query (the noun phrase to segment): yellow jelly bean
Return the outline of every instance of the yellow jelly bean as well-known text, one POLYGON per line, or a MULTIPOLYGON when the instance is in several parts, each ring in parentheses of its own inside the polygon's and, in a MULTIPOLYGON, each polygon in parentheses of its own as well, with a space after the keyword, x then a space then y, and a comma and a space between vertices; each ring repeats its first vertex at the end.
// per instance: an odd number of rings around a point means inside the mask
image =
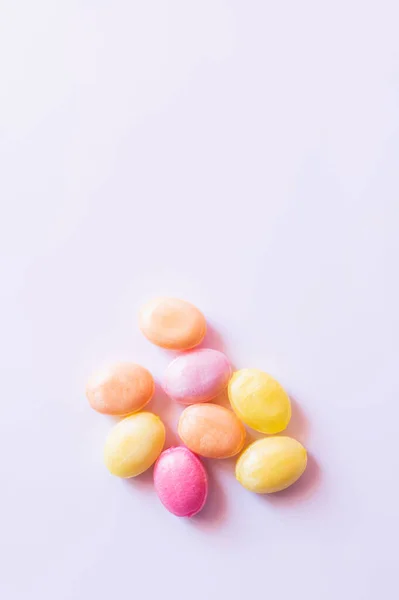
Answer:
POLYGON ((281 385, 271 376, 257 369, 241 369, 234 374, 229 383, 228 390, 229 399, 233 409, 241 420, 250 427, 260 432, 268 434, 278 433, 286 428, 291 418, 291 405, 289 397, 281 385))
POLYGON ((305 470, 307 463, 307 451, 296 439, 284 436, 276 436, 255 441, 242 453, 236 464, 236 478, 243 486, 250 491, 263 494, 277 492, 287 488, 300 478, 305 470))
POLYGON ((132 415, 124 419, 114 426, 107 438, 104 453, 105 465, 112 474, 124 478, 135 477, 148 469, 156 460, 162 451, 165 441, 165 427, 159 417, 149 412, 140 412, 132 415))

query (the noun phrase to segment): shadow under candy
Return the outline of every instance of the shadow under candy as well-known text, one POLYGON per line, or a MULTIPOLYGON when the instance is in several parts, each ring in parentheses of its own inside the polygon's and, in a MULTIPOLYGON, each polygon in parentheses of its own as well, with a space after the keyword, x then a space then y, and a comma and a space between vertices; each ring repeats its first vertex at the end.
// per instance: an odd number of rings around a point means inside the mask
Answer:
POLYGON ((197 347, 198 349, 205 348, 210 348, 221 352, 226 353, 226 349, 225 344, 223 338, 214 325, 207 320, 207 330, 204 338, 200 345, 197 347))
POLYGON ((228 504, 227 495, 222 481, 223 473, 231 470, 233 477, 234 473, 235 458, 230 459, 201 459, 207 472, 208 478, 208 497, 204 508, 196 515, 192 517, 189 522, 201 529, 210 530, 218 528, 225 522, 228 512, 228 504))
POLYGON ((305 471, 298 481, 286 489, 281 491, 270 494, 258 495, 261 499, 269 504, 284 507, 291 507, 297 503, 307 501, 314 493, 321 484, 322 478, 322 471, 317 461, 312 454, 308 454, 308 459, 307 466, 305 471))
POLYGON ((291 419, 287 427, 280 435, 286 435, 292 437, 296 439, 305 445, 310 431, 310 423, 305 411, 302 406, 297 400, 296 398, 290 395, 291 406, 292 410, 292 414, 291 419))

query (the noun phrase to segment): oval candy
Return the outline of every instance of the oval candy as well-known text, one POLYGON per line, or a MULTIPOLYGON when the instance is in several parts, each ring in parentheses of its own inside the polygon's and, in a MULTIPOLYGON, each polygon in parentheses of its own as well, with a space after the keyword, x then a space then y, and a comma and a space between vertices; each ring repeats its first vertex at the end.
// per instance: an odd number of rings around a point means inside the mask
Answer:
POLYGON ((166 393, 172 398, 179 402, 186 404, 190 404, 202 402, 206 402, 214 398, 225 389, 231 376, 231 367, 227 358, 222 352, 211 349, 199 349, 181 355, 171 362, 167 368, 165 373, 163 386, 166 393))
POLYGON ((236 465, 236 478, 243 486, 250 491, 263 494, 277 492, 285 489, 297 481, 306 469, 307 461, 307 453, 304 447, 295 439, 284 436, 276 436, 258 440, 252 443, 242 454, 239 458, 236 465))
POLYGON ((291 403, 288 395, 280 384, 271 376, 257 369, 242 369, 234 373, 229 383, 228 392, 230 402, 238 417, 247 425, 257 431, 268 434, 274 434, 286 429, 291 417, 291 403))
POLYGON ((232 411, 222 406, 208 403, 209 404, 195 404, 187 407, 183 412, 180 417, 178 425, 178 433, 181 439, 186 446, 195 453, 208 458, 227 458, 233 456, 242 450, 246 436, 246 431, 244 426, 232 411))
POLYGON ((158 298, 151 301, 141 308, 139 316, 139 327, 148 340, 155 344, 164 348, 176 350, 185 350, 193 348, 203 340, 206 332, 206 321, 204 316, 195 306, 188 302, 179 299, 171 298, 158 298))
POLYGON ((156 492, 165 508, 173 514, 180 517, 190 517, 198 513, 203 507, 206 501, 208 490, 208 481, 205 469, 201 462, 187 447, 172 447, 162 453, 154 466, 154 483, 156 492))
POLYGON ((149 412, 141 412, 125 418, 112 428, 105 443, 104 458, 106 466, 112 474, 124 478, 134 477, 146 471, 156 460, 162 451, 165 441, 165 427, 159 417, 149 412))
POLYGON ((144 407, 151 399, 154 393, 155 387, 154 379, 149 371, 142 366, 132 363, 119 363, 102 370, 94 374, 89 380, 86 389, 86 394, 92 408, 101 413, 106 414, 120 416, 127 415, 136 412, 144 407))

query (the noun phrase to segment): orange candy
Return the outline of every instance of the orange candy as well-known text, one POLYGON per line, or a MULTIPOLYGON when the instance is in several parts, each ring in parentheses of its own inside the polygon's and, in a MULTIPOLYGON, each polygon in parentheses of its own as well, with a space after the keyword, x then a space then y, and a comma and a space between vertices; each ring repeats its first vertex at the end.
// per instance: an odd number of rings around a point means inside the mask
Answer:
POLYGON ((244 426, 233 412, 226 408, 215 404, 205 403, 191 405, 186 408, 181 415, 178 426, 178 433, 184 444, 195 453, 208 458, 227 458, 233 456, 241 451, 245 442, 246 434, 244 426))
POLYGON ((86 389, 86 394, 92 408, 99 412, 104 414, 124 416, 138 411, 144 407, 151 399, 155 390, 155 385, 154 380, 150 372, 142 366, 132 363, 119 363, 94 374, 89 380, 86 389))
POLYGON ((198 345, 204 338, 206 331, 206 323, 204 315, 192 304, 183 300, 172 298, 158 298, 151 301, 142 307, 139 317, 139 325, 143 334, 154 344, 167 349, 180 350, 188 350, 198 345))

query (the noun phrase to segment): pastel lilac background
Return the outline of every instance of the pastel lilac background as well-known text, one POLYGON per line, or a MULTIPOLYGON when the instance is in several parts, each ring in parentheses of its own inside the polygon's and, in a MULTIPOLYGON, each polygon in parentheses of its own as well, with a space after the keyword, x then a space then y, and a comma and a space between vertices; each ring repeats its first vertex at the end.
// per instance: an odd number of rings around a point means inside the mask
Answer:
MULTIPOLYGON (((0 597, 9 600, 98 600, 144 596, 191 599, 260 598, 315 600, 397 598, 399 359, 398 277, 399 41, 397 33, 399 10, 396 0, 317 2, 313 0, 275 2, 226 0, 116 0, 3 0, 0 5, 0 114, 1 380, 0 456, 1 474, 0 597), (265 498, 246 493, 233 479, 233 461, 206 463, 210 477, 210 502, 198 518, 180 521, 163 509, 153 490, 150 473, 128 483, 109 476, 102 462, 102 445, 113 420, 93 413, 84 397, 85 380, 93 369, 112 360, 138 360, 160 377, 171 356, 148 343, 140 334, 135 320, 140 304, 155 295, 170 295, 188 299, 203 309, 212 326, 207 343, 226 352, 235 366, 266 368, 284 384, 294 400, 294 416, 288 431, 307 445, 312 459, 302 482, 282 495, 265 498)), ((152 407, 174 426, 182 408, 171 403, 159 390, 152 407)))

